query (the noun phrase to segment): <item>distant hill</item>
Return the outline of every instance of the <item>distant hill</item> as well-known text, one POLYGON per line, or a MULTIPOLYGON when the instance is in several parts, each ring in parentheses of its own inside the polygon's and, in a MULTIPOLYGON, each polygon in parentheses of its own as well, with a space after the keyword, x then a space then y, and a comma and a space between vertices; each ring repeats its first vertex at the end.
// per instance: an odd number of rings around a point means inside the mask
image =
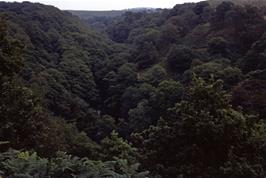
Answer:
POLYGON ((221 3, 221 2, 228 1, 232 2, 236 4, 245 5, 250 5, 259 7, 266 6, 266 1, 264 0, 209 0, 209 2, 213 5, 217 5, 221 3))
POLYGON ((117 17, 122 15, 126 12, 145 12, 150 13, 155 12, 161 9, 150 8, 142 7, 140 8, 135 8, 120 10, 101 11, 85 11, 71 10, 67 11, 79 17, 83 20, 87 20, 92 18, 99 17, 99 18, 101 17, 110 18, 117 17))
POLYGON ((92 17, 115 17, 120 16, 127 11, 125 10, 119 10, 103 11, 81 11, 71 10, 68 12, 70 12, 75 15, 81 18, 82 19, 88 19, 92 17))

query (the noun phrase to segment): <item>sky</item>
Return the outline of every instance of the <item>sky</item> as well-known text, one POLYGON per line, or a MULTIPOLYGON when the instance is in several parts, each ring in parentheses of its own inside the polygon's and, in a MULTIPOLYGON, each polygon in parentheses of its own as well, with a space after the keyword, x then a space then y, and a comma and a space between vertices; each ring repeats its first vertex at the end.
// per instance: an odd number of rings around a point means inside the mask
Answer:
MULTIPOLYGON (((177 4, 179 4, 187 2, 197 2, 201 0, 28 0, 26 1, 34 2, 38 2, 43 4, 52 5, 57 7, 62 10, 118 10, 131 8, 142 7, 164 8, 170 8, 177 4)), ((26 0, 16 0, 14 1, 21 2, 26 0)), ((12 2, 15 0, 8 0, 6 1, 12 2)))

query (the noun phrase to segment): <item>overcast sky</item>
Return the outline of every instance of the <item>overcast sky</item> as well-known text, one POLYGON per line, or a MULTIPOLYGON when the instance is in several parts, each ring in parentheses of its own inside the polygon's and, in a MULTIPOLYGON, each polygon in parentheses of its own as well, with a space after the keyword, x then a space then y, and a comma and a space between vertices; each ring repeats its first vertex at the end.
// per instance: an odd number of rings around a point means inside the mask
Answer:
MULTIPOLYGON (((117 10, 131 8, 140 7, 169 8, 173 7, 176 4, 178 4, 186 2, 197 2, 201 0, 29 0, 27 1, 35 2, 39 2, 44 4, 53 5, 63 10, 117 10)), ((26 0, 16 0, 17 2, 21 2, 26 0)), ((12 2, 15 0, 9 0, 8 1, 12 2)))

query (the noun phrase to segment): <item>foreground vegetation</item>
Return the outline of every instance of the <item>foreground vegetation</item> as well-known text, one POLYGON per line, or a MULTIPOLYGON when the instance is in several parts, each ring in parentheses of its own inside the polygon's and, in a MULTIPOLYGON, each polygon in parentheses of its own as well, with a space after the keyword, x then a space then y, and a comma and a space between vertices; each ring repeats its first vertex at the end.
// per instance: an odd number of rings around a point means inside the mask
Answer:
POLYGON ((20 177, 35 178, 88 177, 143 178, 147 177, 182 178, 260 178, 265 176, 266 143, 266 62, 265 58, 266 22, 265 17, 266 9, 262 4, 254 6, 229 2, 207 2, 202 2, 177 5, 172 9, 153 11, 127 12, 121 15, 107 18, 96 18, 86 24, 68 12, 63 12, 53 7, 30 3, 10 3, 0 2, 0 144, 0 173, 5 177, 15 178, 20 177))

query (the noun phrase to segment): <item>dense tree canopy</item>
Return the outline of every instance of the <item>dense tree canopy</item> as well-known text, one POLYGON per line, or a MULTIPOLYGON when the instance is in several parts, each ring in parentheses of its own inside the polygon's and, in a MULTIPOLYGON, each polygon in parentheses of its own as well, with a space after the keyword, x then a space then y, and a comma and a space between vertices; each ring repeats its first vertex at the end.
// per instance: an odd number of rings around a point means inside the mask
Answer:
POLYGON ((67 11, 61 11, 54 7, 31 2, 15 3, 0 2, 0 175, 11 178, 18 177, 49 177, 53 178, 70 177, 82 178, 87 177, 99 178, 104 177, 127 178, 180 178, 258 178, 265 177, 266 103, 266 44, 266 22, 265 18, 266 8, 258 1, 209 0, 197 3, 178 4, 171 9, 143 9, 114 12, 71 12, 79 15, 81 19, 67 11))
POLYGON ((179 102, 171 110, 170 114, 164 119, 159 121, 157 125, 151 127, 140 134, 135 135, 137 144, 141 151, 143 164, 153 169, 165 177, 174 177, 178 175, 186 177, 258 177, 264 176, 263 165, 259 165, 264 153, 263 150, 257 149, 256 146, 258 137, 265 137, 266 132, 257 128, 260 127, 265 128, 265 123, 260 121, 254 116, 245 114, 240 111, 235 110, 229 105, 226 93, 222 91, 221 80, 209 85, 205 84, 202 80, 196 80, 194 85, 188 91, 186 99, 179 102))

